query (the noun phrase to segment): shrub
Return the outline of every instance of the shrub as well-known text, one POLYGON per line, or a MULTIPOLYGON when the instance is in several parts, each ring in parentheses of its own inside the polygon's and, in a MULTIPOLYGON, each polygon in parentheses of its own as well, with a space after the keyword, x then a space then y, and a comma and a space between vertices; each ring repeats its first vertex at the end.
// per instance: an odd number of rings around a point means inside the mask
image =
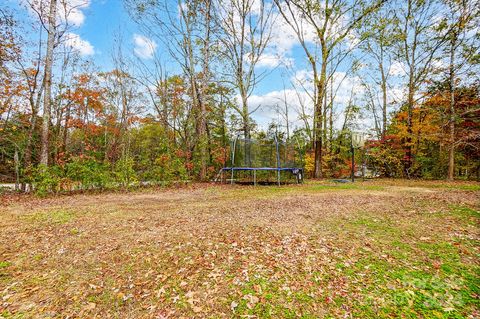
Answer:
POLYGON ((78 183, 81 189, 87 189, 98 188, 102 189, 108 186, 112 182, 112 178, 110 172, 110 168, 108 164, 101 163, 96 161, 92 159, 85 159, 76 157, 78 158, 73 158, 73 160, 65 165, 66 177, 73 181, 78 183))
POLYGON ((134 169, 134 161, 132 157, 127 156, 120 159, 115 165, 115 169, 114 173, 116 178, 116 181, 119 182, 122 187, 129 187, 133 183, 137 182, 137 177, 136 173, 134 169))
POLYGON ((305 174, 308 176, 313 176, 314 172, 315 164, 314 153, 312 152, 310 152, 306 154, 305 159, 305 174))
POLYGON ((166 182, 176 180, 186 180, 188 177, 188 172, 183 158, 173 155, 168 154, 164 154, 156 159, 155 164, 154 174, 154 179, 158 181, 166 182))
POLYGON ((59 166, 52 166, 48 167, 42 164, 32 169, 31 182, 34 192, 42 196, 43 196, 51 192, 58 192, 60 183, 63 176, 63 172, 59 166))

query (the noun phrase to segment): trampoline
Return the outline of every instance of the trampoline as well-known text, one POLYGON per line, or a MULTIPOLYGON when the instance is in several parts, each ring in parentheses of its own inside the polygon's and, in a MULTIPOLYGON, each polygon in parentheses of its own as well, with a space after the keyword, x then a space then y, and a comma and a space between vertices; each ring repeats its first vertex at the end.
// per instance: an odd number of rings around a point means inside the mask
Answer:
POLYGON ((224 183, 231 183, 267 184, 275 183, 279 185, 292 180, 296 183, 302 183, 304 175, 303 164, 303 158, 301 154, 300 147, 284 142, 278 140, 276 136, 272 138, 256 139, 242 139, 237 136, 233 141, 231 145, 230 166, 222 168, 217 176, 216 181, 220 180, 224 183))

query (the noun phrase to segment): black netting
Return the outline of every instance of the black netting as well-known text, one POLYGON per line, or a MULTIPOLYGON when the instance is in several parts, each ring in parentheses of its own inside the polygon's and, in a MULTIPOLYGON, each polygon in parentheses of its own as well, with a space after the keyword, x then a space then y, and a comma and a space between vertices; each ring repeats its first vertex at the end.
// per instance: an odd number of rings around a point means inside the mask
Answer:
POLYGON ((281 141, 277 143, 274 139, 270 140, 236 139, 231 145, 233 162, 230 163, 232 167, 240 167, 261 168, 266 167, 275 168, 279 167, 284 168, 300 167, 302 161, 301 157, 293 145, 281 141))

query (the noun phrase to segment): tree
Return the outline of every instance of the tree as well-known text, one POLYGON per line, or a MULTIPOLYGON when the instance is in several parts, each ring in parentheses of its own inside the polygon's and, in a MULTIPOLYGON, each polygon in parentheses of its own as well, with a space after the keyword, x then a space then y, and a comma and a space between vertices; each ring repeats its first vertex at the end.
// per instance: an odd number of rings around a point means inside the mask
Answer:
POLYGON ((369 101, 368 105, 371 107, 375 120, 376 129, 380 134, 381 138, 385 138, 387 127, 388 103, 388 82, 392 65, 392 52, 393 44, 396 40, 392 29, 393 25, 393 13, 390 7, 385 6, 367 18, 360 30, 364 39, 363 43, 360 44, 360 49, 373 59, 373 67, 377 72, 372 73, 370 68, 366 75, 373 80, 373 85, 368 84, 368 81, 364 81, 367 91, 369 101), (376 107, 377 104, 380 104, 381 116, 381 121, 377 118, 376 107), (378 95, 381 96, 381 102, 377 103, 378 95), (380 87, 380 94, 379 94, 375 87, 380 87))
POLYGON ((52 76, 52 70, 54 49, 56 33, 57 0, 50 0, 50 7, 48 17, 48 29, 47 46, 45 58, 44 87, 43 121, 42 124, 40 163, 46 166, 48 165, 49 153, 49 131, 51 112, 51 98, 52 76))
POLYGON ((450 181, 454 179, 455 163, 455 150, 456 140, 455 125, 457 121, 456 102, 455 91, 459 81, 459 75, 463 74, 468 76, 468 78, 475 77, 475 72, 471 72, 467 75, 466 69, 470 68, 474 65, 479 65, 478 56, 478 51, 480 47, 478 40, 478 30, 475 35, 475 28, 480 24, 480 12, 478 1, 472 0, 463 0, 459 1, 449 0, 445 0, 446 12, 440 27, 440 31, 447 30, 447 41, 444 50, 449 56, 448 71, 449 94, 450 98, 449 113, 449 148, 448 173, 447 177, 450 181))
POLYGON ((8 12, 0 9, 0 119, 4 119, 4 126, 6 126, 9 118, 13 111, 15 97, 20 95, 20 93, 24 87, 16 78, 16 75, 12 65, 21 54, 19 38, 15 31, 16 22, 12 15, 8 12), (5 119, 3 118, 6 113, 5 119))
POLYGON ((407 71, 407 98, 405 102, 407 114, 406 121, 407 129, 407 133, 403 142, 405 148, 404 167, 405 175, 410 178, 415 172, 412 172, 414 138, 413 133, 413 111, 421 96, 418 93, 421 87, 434 68, 433 63, 438 56, 439 51, 445 40, 445 33, 438 35, 435 31, 433 22, 437 8, 438 9, 436 1, 432 0, 421 1, 413 0, 405 0, 405 2, 398 6, 395 10, 395 35, 399 40, 395 48, 397 53, 397 59, 405 63, 407 71))
POLYGON ((189 81, 189 92, 196 120, 195 127, 197 134, 197 143, 191 144, 199 147, 200 166, 199 175, 201 180, 206 180, 207 152, 207 102, 208 98, 205 93, 211 78, 210 61, 211 57, 212 17, 212 2, 208 0, 203 1, 191 0, 183 2, 179 1, 172 7, 171 1, 157 2, 142 0, 126 0, 125 2, 136 22, 150 35, 163 42, 168 50, 171 56, 179 65, 189 81), (174 7, 178 10, 171 10, 174 7))
POLYGON ((273 0, 284 19, 294 31, 306 55, 312 69, 316 94, 314 104, 314 140, 315 162, 314 178, 322 178, 323 134, 324 111, 322 107, 325 99, 328 76, 327 71, 327 66, 330 57, 334 50, 359 26, 366 16, 377 10, 385 1, 375 1, 372 5, 367 5, 362 0, 324 2, 313 0, 273 0), (319 61, 316 55, 316 48, 308 45, 310 41, 308 32, 313 32, 316 38, 315 42, 319 44, 320 56, 319 61))
POLYGON ((264 72, 258 73, 255 69, 271 39, 273 17, 272 12, 274 8, 263 0, 256 1, 252 0, 231 0, 227 1, 219 0, 217 7, 217 23, 222 32, 219 39, 221 50, 221 54, 226 63, 226 75, 227 81, 237 89, 240 96, 240 106, 232 105, 241 118, 243 134, 245 139, 250 138, 251 125, 249 116, 257 110, 250 110, 248 104, 248 100, 253 91, 264 77, 266 73, 264 72))

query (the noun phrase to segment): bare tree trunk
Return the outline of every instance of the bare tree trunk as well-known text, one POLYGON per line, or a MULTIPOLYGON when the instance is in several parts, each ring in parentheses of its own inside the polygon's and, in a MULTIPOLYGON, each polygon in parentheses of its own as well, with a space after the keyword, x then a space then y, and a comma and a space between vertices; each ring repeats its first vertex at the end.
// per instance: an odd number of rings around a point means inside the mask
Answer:
POLYGON ((455 156, 455 69, 455 56, 456 34, 452 34, 450 56, 449 76, 450 88, 450 113, 449 126, 450 140, 449 151, 448 174, 448 180, 454 180, 455 156))
POLYGON ((20 177, 19 170, 20 164, 19 159, 18 148, 16 144, 15 146, 14 158, 15 172, 15 189, 17 192, 20 188, 20 177))
POLYGON ((88 143, 87 139, 88 135, 88 97, 86 97, 86 98, 83 104, 84 104, 83 113, 83 136, 81 150, 82 155, 84 155, 86 150, 87 143, 88 143))
POLYGON ((411 170, 413 159, 412 160, 413 153, 412 146, 413 124, 413 111, 414 97, 414 93, 413 74, 411 77, 408 89, 407 112, 407 136, 405 142, 405 156, 404 169, 406 174, 409 179, 410 177, 411 170))
POLYGON ((206 117, 207 113, 206 106, 206 96, 209 80, 210 39, 211 1, 207 0, 205 2, 205 34, 203 52, 203 79, 200 99, 201 99, 200 107, 199 128, 200 150, 200 164, 201 164, 199 177, 201 181, 205 181, 207 177, 207 152, 210 153, 207 148, 208 144, 207 123, 206 117))
POLYGON ((32 92, 29 98, 29 102, 31 107, 32 113, 30 121, 30 127, 27 140, 25 151, 24 164, 26 168, 31 164, 33 136, 35 131, 38 113, 38 109, 41 102, 42 97, 42 93, 44 89, 44 79, 42 79, 41 85, 37 93, 36 99, 34 102, 34 96, 32 92))
POLYGON ((27 167, 31 164, 32 150, 32 142, 36 124, 37 116, 36 110, 31 116, 30 124, 30 128, 28 134, 26 147, 25 149, 24 166, 27 167))
POLYGON ((286 93, 285 88, 285 86, 283 87, 284 91, 284 107, 286 126, 286 131, 287 137, 286 135, 287 141, 287 143, 290 139, 290 128, 289 121, 288 106, 286 93))
POLYGON ((408 96, 407 99, 407 135, 405 141, 405 153, 404 170, 407 178, 411 178, 411 169, 413 162, 413 149, 412 145, 413 127, 413 113, 416 84, 415 82, 416 48, 416 37, 412 45, 409 70, 408 96))
POLYGON ((322 107, 325 93, 326 77, 326 68, 327 60, 326 51, 324 48, 322 51, 322 62, 320 74, 320 78, 317 83, 317 99, 315 105, 314 115, 315 121, 315 134, 314 141, 315 153, 314 178, 322 178, 323 176, 322 172, 323 144, 323 132, 322 128, 323 122, 323 112, 322 107))
POLYGON ((327 134, 328 126, 327 122, 328 118, 328 93, 327 95, 328 80, 325 86, 325 92, 324 96, 323 113, 323 134, 322 139, 323 137, 323 142, 324 152, 328 154, 329 145, 328 144, 327 134))
POLYGON ((387 124, 387 82, 384 68, 382 62, 380 62, 379 66, 381 74, 381 80, 382 100, 382 124, 381 133, 382 139, 384 139, 386 134, 387 124))
POLYGON ((328 128, 329 132, 329 138, 328 136, 330 148, 329 150, 331 154, 333 151, 333 109, 334 101, 333 82, 333 77, 331 77, 330 82, 330 93, 329 112, 329 124, 328 128))
POLYGON ((250 130, 249 115, 248 106, 247 97, 242 95, 242 110, 243 130, 245 140, 250 138, 250 130))
POLYGON ((49 149, 49 128, 51 113, 51 96, 52 74, 53 55, 56 29, 56 10, 57 0, 50 0, 50 4, 48 20, 49 25, 48 29, 47 48, 45 63, 45 89, 43 111, 42 136, 41 141, 41 146, 40 163, 46 166, 48 165, 49 149))

